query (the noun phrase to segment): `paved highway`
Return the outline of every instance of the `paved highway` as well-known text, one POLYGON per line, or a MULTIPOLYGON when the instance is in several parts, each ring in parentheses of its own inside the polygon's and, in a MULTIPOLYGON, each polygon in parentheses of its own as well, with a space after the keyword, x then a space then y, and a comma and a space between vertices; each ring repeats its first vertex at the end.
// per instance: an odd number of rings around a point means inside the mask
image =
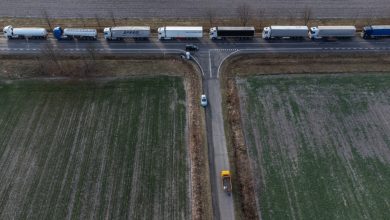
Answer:
POLYGON ((107 42, 103 40, 87 42, 85 41, 63 41, 59 42, 53 39, 43 40, 8 40, 2 37, 0 40, 0 54, 26 54, 24 53, 36 54, 41 53, 45 48, 50 47, 65 53, 84 53, 88 50, 93 50, 98 53, 113 54, 134 54, 157 53, 161 54, 168 53, 183 54, 185 45, 190 42, 198 45, 200 50, 192 54, 192 59, 200 66, 203 80, 203 89, 209 100, 209 105, 206 109, 206 125, 208 140, 210 173, 212 188, 212 195, 214 215, 214 219, 234 219, 235 214, 233 204, 234 188, 232 196, 227 196, 223 191, 219 173, 222 169, 230 169, 229 160, 227 152, 221 101, 222 101, 220 90, 220 67, 226 58, 234 54, 245 53, 272 53, 295 52, 314 52, 319 53, 327 51, 342 52, 353 52, 357 51, 376 52, 380 51, 385 52, 390 52, 390 39, 372 40, 365 40, 358 38, 352 40, 328 41, 316 41, 304 40, 300 41, 280 40, 269 42, 258 39, 251 41, 225 41, 213 42, 207 39, 203 39, 198 41, 169 41, 163 42, 153 39, 149 41, 131 42, 107 42))

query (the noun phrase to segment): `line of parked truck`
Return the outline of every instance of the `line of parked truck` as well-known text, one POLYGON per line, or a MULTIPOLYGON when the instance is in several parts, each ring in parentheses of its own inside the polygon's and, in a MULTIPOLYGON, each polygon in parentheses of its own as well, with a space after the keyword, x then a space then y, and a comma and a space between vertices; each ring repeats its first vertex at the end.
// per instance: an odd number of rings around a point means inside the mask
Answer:
MULTIPOLYGON (((308 28, 308 26, 270 26, 264 28, 262 32, 262 39, 269 39, 292 38, 308 38, 312 39, 331 38, 353 38, 356 34, 356 26, 319 26, 308 28)), ((148 26, 120 26, 116 27, 105 27, 103 32, 105 40, 143 39, 148 39, 151 35, 151 28, 148 26)), ((178 39, 182 38, 187 39, 203 38, 203 27, 199 26, 164 26, 157 29, 159 40, 163 40, 178 39)), ((210 28, 209 34, 209 38, 213 40, 231 38, 245 38, 249 39, 255 37, 255 27, 236 27, 218 26, 210 28)), ((55 27, 53 30, 53 36, 59 40, 73 39, 88 40, 96 40, 98 37, 98 31, 95 29, 79 28, 69 28, 55 27)), ((23 38, 46 39, 48 34, 45 28, 35 28, 31 27, 23 28, 15 28, 10 25, 3 28, 3 32, 6 38, 11 39, 23 38)), ((390 37, 390 25, 370 25, 362 28, 361 37, 365 39, 385 37, 390 37)))

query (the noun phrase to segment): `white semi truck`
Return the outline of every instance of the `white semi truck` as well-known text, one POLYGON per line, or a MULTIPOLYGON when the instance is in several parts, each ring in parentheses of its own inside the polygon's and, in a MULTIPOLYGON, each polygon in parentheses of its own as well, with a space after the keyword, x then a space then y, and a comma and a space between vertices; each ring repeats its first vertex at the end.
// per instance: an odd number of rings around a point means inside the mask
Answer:
POLYGON ((95 29, 75 28, 68 28, 62 29, 61 27, 57 27, 53 29, 53 33, 54 37, 58 40, 64 40, 68 39, 70 40, 74 39, 87 40, 96 40, 97 38, 97 30, 95 29))
POLYGON ((115 40, 134 39, 145 39, 149 38, 151 32, 149 26, 119 26, 117 27, 108 27, 104 28, 104 38, 107 40, 115 40))
POLYGON ((262 34, 262 38, 265 39, 285 38, 303 38, 307 37, 308 31, 308 27, 306 26, 271 26, 269 27, 264 27, 262 34))
POLYGON ((3 30, 4 36, 9 39, 17 39, 24 38, 28 39, 30 38, 37 39, 46 39, 48 34, 45 28, 34 27, 18 28, 14 28, 10 25, 3 28, 3 30))
POLYGON ((356 31, 356 27, 354 26, 320 26, 316 27, 311 27, 310 30, 309 34, 309 38, 313 39, 330 38, 351 38, 355 36, 356 31))
POLYGON ((161 40, 166 40, 182 38, 202 38, 203 34, 203 27, 199 26, 164 26, 166 27, 162 27, 158 28, 158 39, 161 40))

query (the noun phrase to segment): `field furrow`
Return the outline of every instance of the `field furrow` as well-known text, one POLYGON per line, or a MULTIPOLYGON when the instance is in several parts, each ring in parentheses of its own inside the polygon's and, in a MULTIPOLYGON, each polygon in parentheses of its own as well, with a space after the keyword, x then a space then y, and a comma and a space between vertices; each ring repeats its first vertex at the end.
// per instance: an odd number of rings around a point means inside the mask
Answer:
POLYGON ((390 76, 383 74, 344 74, 346 75, 267 76, 249 77, 238 82, 242 102, 246 141, 250 150, 251 162, 254 172, 259 209, 263 219, 387 219, 390 214, 390 205, 388 201, 390 197, 390 126, 390 76))
POLYGON ((0 177, 0 219, 190 219, 189 176, 189 166, 185 141, 186 118, 185 113, 185 94, 182 79, 178 77, 146 77, 118 80, 96 81, 16 81, 9 83, 0 82, 0 177))

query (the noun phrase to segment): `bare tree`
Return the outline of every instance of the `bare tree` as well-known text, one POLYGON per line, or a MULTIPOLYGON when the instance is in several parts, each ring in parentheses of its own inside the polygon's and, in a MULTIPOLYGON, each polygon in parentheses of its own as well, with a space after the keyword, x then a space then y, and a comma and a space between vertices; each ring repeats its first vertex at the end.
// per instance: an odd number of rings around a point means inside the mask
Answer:
POLYGON ((98 29, 101 29, 102 25, 101 24, 100 18, 98 14, 95 14, 95 18, 98 29))
POLYGON ((46 10, 44 9, 42 9, 42 15, 45 20, 45 23, 46 21, 48 28, 49 26, 49 30, 52 30, 53 29, 52 26, 50 18, 46 10))
POLYGON ((308 25, 309 22, 312 18, 312 9, 310 7, 306 6, 305 7, 303 13, 303 15, 304 25, 308 25))
POLYGON ((115 15, 113 11, 110 11, 110 14, 109 14, 112 20, 113 24, 113 26, 116 26, 116 22, 115 15))
POLYGON ((294 21, 295 17, 293 12, 292 9, 288 9, 288 16, 289 24, 292 25, 294 24, 294 21))
POLYGON ((82 60, 83 60, 84 64, 84 76, 88 77, 89 76, 96 75, 96 72, 98 68, 97 66, 98 64, 96 61, 97 57, 96 48, 94 44, 88 44, 87 47, 87 53, 82 60))
POLYGON ((62 75, 64 74, 64 70, 60 62, 61 58, 60 52, 54 48, 52 44, 46 44, 46 45, 41 51, 41 58, 37 60, 40 62, 41 68, 46 75, 55 75, 56 72, 59 71, 59 74, 62 75))
POLYGON ((258 20, 259 24, 260 27, 262 28, 264 24, 263 21, 263 20, 265 17, 265 9, 261 7, 259 7, 256 11, 256 16, 258 20))
POLYGON ((247 3, 243 3, 237 7, 236 11, 240 21, 241 25, 246 26, 248 24, 251 19, 252 15, 252 11, 250 7, 247 3))
POLYGON ((372 6, 368 6, 370 7, 366 8, 364 16, 366 18, 364 19, 366 24, 364 25, 372 25, 373 22, 375 18, 372 6))
POLYGON ((206 8, 205 15, 205 16, 209 23, 210 27, 213 27, 214 20, 216 16, 215 13, 216 10, 212 9, 214 8, 208 8, 207 10, 206 8))

